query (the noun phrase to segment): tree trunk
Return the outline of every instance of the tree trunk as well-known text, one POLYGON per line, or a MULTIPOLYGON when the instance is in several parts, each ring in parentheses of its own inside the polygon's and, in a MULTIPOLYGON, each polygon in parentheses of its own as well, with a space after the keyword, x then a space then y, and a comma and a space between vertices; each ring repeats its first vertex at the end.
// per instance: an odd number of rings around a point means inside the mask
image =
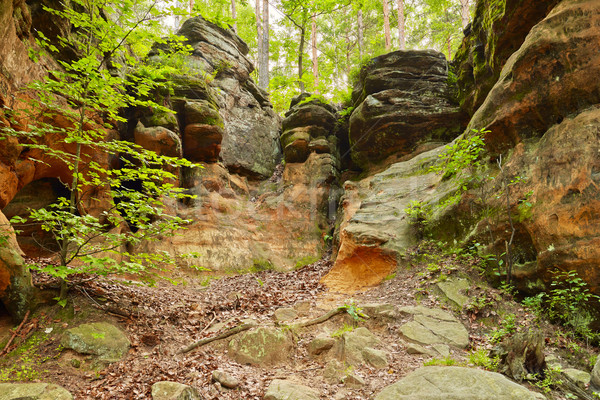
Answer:
POLYGON ((314 14, 312 17, 311 44, 312 46, 312 65, 313 73, 314 89, 314 93, 319 93, 319 88, 318 90, 319 82, 319 71, 318 67, 317 46, 316 16, 314 14))
POLYGON ((384 23, 385 45, 386 51, 390 52, 391 48, 391 35, 390 31, 389 14, 389 5, 388 0, 383 0, 383 5, 384 23))
MULTIPOLYGON (((397 0, 398 10, 397 8, 398 18, 398 22, 399 44, 399 50, 406 50, 405 22, 404 0, 397 0)), ((463 1, 465 0, 460 0, 463 1)))
POLYGON ((361 61, 362 61, 364 54, 364 34, 363 15, 362 10, 358 10, 358 16, 357 14, 358 24, 358 40, 359 56, 361 61))
POLYGON ((460 0, 461 4, 461 16, 462 28, 465 29, 469 22, 470 16, 469 5, 470 1, 468 0, 460 0))
POLYGON ((236 6, 235 0, 231 0, 231 7, 233 23, 233 29, 236 34, 238 33, 237 19, 237 15, 236 6))
POLYGON ((259 86, 264 89, 267 89, 269 85, 269 7, 268 0, 263 0, 263 8, 262 13, 263 17, 262 26, 262 54, 259 71, 259 86))
MULTIPOLYGON (((260 70, 260 65, 262 61, 262 28, 261 5, 261 0, 256 0, 255 5, 256 26, 257 28, 257 51, 256 64, 260 70)), ((259 74, 259 81, 260 79, 260 72, 259 74)))
POLYGON ((298 78, 299 88, 302 94, 303 93, 305 92, 305 86, 302 78, 303 76, 303 54, 305 42, 305 29, 303 26, 300 30, 300 40, 298 56, 298 78))

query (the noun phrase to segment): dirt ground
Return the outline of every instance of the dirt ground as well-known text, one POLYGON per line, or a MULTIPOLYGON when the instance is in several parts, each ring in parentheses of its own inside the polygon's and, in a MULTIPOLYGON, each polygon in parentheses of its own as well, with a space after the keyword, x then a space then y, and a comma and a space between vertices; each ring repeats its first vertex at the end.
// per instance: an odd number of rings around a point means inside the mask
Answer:
MULTIPOLYGON (((398 335, 399 321, 382 324, 367 320, 357 323, 369 328, 383 342, 389 364, 388 368, 376 369, 365 365, 354 368, 353 372, 365 380, 366 384, 359 388, 349 388, 341 384, 328 385, 322 376, 327 359, 309 356, 306 345, 319 333, 331 333, 353 322, 348 316, 340 315, 318 325, 295 332, 296 346, 287 363, 263 368, 237 364, 226 355, 228 339, 217 341, 184 354, 176 354, 180 349, 202 338, 214 336, 214 324, 224 323, 223 329, 241 324, 243 320, 251 318, 261 325, 273 325, 273 312, 280 307, 295 307, 302 318, 313 318, 343 304, 389 303, 400 306, 417 304, 452 309, 435 293, 435 282, 455 274, 469 275, 476 283, 479 278, 477 258, 452 255, 436 256, 437 269, 432 272, 429 260, 418 256, 419 250, 408 257, 408 262, 376 288, 351 294, 330 292, 319 282, 333 264, 326 258, 310 265, 287 273, 267 271, 211 279, 208 275, 181 273, 187 283, 176 285, 161 281, 156 287, 140 286, 117 281, 87 280, 72 289, 69 303, 64 309, 52 304, 53 291, 46 288, 54 284, 47 277, 36 275, 36 285, 43 289, 49 304, 40 307, 23 325, 9 347, 17 348, 0 359, 0 381, 36 381, 57 383, 70 391, 76 399, 151 399, 151 384, 160 381, 174 381, 193 386, 207 399, 261 399, 272 379, 291 379, 317 389, 323 399, 366 399, 430 360, 428 356, 408 354, 398 335), (66 329, 84 322, 111 321, 126 332, 132 344, 130 351, 121 361, 107 365, 60 347, 60 335, 66 329), (221 389, 212 382, 211 374, 217 367, 239 378, 241 385, 235 390, 221 389)), ((489 333, 500 326, 503 315, 515 313, 520 330, 540 323, 507 294, 480 283, 470 290, 470 306, 455 311, 470 332, 470 347, 466 350, 454 350, 444 363, 469 364, 469 354, 480 348, 492 349, 489 333)), ((571 365, 589 369, 589 357, 596 353, 595 349, 565 338, 556 327, 543 323, 542 328, 549 351, 571 365)), ((0 344, 13 334, 5 320, 0 320, 0 344)))

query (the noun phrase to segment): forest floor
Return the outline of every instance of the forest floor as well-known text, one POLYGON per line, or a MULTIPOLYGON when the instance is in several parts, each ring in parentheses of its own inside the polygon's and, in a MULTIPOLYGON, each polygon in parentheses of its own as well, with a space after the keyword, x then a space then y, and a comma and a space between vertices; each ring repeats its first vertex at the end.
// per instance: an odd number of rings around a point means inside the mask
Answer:
MULTIPOLYGON (((510 294, 490 287, 480 280, 480 260, 475 256, 447 253, 433 246, 415 249, 409 253, 406 263, 377 287, 352 294, 331 293, 319 282, 332 266, 327 257, 315 263, 290 272, 263 271, 232 276, 213 277, 186 272, 185 284, 173 285, 162 281, 155 287, 133 285, 121 281, 87 280, 72 289, 68 305, 63 308, 49 303, 40 307, 19 329, 13 341, 14 350, 0 359, 0 381, 39 381, 59 384, 72 393, 75 399, 150 399, 151 385, 159 381, 174 381, 193 386, 207 399, 261 399, 272 379, 289 379, 306 384, 319 392, 322 399, 366 399, 426 363, 480 367, 482 351, 492 349, 494 340, 534 326, 544 333, 547 354, 554 353, 563 364, 589 371, 598 350, 570 338, 567 331, 542 321, 514 300, 510 294), (398 323, 376 324, 370 320, 355 321, 347 315, 338 315, 319 325, 294 332, 296 345, 285 364, 258 367, 235 363, 227 354, 227 338, 182 354, 178 351, 203 337, 213 337, 215 324, 220 324, 221 330, 240 325, 244 320, 253 319, 257 324, 273 326, 273 313, 278 308, 294 306, 302 317, 314 318, 342 305, 384 303, 399 306, 423 305, 453 311, 469 331, 469 347, 465 350, 453 349, 446 359, 434 359, 422 354, 408 354, 398 334, 398 323), (349 325, 367 326, 385 345, 388 363, 387 368, 377 369, 364 365, 355 367, 353 373, 363 378, 366 384, 356 388, 327 383, 322 376, 328 358, 309 356, 306 345, 318 334, 347 329, 349 325), (122 360, 111 364, 102 364, 87 356, 62 348, 59 341, 65 329, 84 323, 100 321, 112 322, 126 332, 132 347, 122 360), (457 275, 468 276, 472 283, 467 306, 459 309, 442 300, 435 288, 435 283, 457 275), (219 388, 212 380, 212 371, 218 368, 239 379, 241 384, 234 390, 219 388)), ((50 299, 53 295, 52 281, 38 273, 34 282, 50 299)), ((0 323, 0 344, 15 331, 0 323)), ((549 394, 556 399, 569 398, 556 391, 549 394)), ((533 391, 545 389, 528 385, 533 391)))

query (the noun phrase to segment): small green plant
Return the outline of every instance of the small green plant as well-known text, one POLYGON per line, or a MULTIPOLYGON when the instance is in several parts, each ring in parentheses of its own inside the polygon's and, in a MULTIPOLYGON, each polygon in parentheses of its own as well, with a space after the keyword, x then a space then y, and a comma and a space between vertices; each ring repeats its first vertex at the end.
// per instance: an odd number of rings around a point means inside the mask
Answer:
POLYGON ((499 343, 508 336, 513 334, 516 330, 516 315, 511 313, 510 314, 506 314, 500 323, 500 328, 496 329, 489 335, 491 343, 499 343))
POLYGON ((483 348, 481 348, 469 354, 468 358, 470 364, 482 367, 490 371, 496 371, 498 367, 500 360, 499 355, 492 358, 489 356, 489 352, 483 348))
POLYGON ((409 218, 409 223, 414 226, 418 234, 422 238, 427 223, 431 216, 432 212, 432 208, 428 203, 414 200, 409 203, 409 206, 403 210, 409 218))
POLYGON ((331 334, 331 337, 335 338, 337 337, 341 337, 344 333, 353 331, 354 330, 354 326, 352 325, 344 324, 344 326, 339 329, 335 331, 331 334))
POLYGON ((583 339, 590 340, 598 340, 599 335, 591 330, 590 326, 594 319, 593 312, 594 308, 593 303, 599 301, 600 297, 590 292, 588 285, 578 274, 576 271, 562 271, 558 270, 553 273, 554 276, 551 285, 551 290, 547 293, 541 293, 535 296, 524 299, 523 304, 533 311, 538 317, 545 316, 551 320, 559 322, 564 325, 571 328, 573 333, 583 339))
POLYGON ((298 259, 295 265, 295 269, 299 269, 311 264, 315 263, 319 259, 317 257, 312 255, 308 255, 298 259))
POLYGON ((361 321, 365 321, 363 320, 369 317, 362 312, 362 308, 357 305, 353 302, 349 304, 346 304, 343 306, 348 314, 349 315, 351 316, 355 324, 361 321))
POLYGON ((260 272, 265 271, 274 270, 274 267, 270 260, 255 258, 257 259, 253 259, 253 264, 250 270, 250 272, 260 272))
POLYGON ((424 366, 452 366, 457 364, 457 361, 454 359, 449 355, 442 359, 434 358, 424 363, 424 366))
POLYGON ((484 149, 483 136, 491 131, 479 130, 472 129, 473 135, 468 136, 455 140, 454 143, 446 147, 445 151, 439 155, 439 162, 430 167, 429 171, 441 174, 443 179, 448 179, 468 168, 476 168, 481 165, 480 156, 484 149))
POLYGON ((562 385, 563 382, 561 378, 562 370, 560 366, 554 366, 544 370, 544 378, 533 383, 537 387, 545 393, 549 393, 552 389, 558 386, 562 385))
POLYGON ((385 277, 384 277, 383 281, 386 281, 394 279, 396 277, 396 273, 391 273, 393 274, 390 274, 385 277))
POLYGON ((259 278, 257 277, 255 278, 260 287, 264 286, 264 282, 259 278))

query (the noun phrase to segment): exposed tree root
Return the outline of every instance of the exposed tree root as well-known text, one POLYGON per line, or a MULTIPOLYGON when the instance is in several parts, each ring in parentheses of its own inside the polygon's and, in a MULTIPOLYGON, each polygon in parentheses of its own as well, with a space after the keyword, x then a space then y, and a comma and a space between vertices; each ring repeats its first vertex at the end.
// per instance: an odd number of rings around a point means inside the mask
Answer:
MULTIPOLYGON (((182 354, 187 353, 194 349, 215 341, 223 339, 258 326, 256 323, 247 323, 235 327, 215 336, 202 339, 178 351, 177 354, 182 354)), ((302 328, 322 323, 339 314, 346 312, 347 308, 346 306, 341 306, 335 309, 334 309, 319 317, 310 320, 304 321, 291 325, 291 329, 302 328)))

